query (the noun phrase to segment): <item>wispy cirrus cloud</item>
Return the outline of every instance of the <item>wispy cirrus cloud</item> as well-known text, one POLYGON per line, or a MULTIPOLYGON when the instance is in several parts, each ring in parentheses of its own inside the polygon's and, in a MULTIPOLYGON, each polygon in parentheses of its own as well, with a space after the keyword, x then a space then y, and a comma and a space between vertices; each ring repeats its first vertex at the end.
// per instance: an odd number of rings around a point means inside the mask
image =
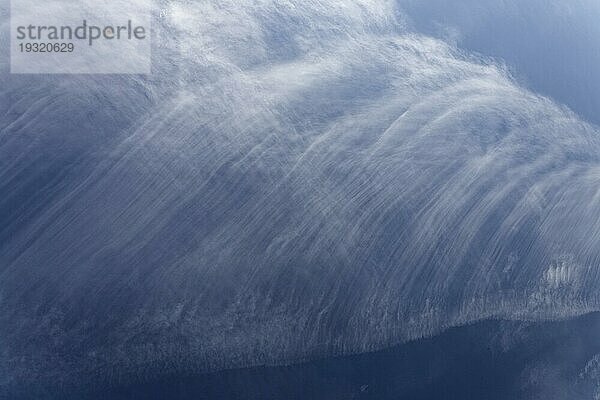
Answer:
POLYGON ((402 13, 392 3, 373 1, 207 2, 169 2, 167 17, 157 21, 153 76, 144 77, 35 77, 33 81, 3 73, 0 107, 0 186, 8 195, 0 204, 4 226, 0 233, 0 336, 3 342, 0 363, 9 385, 48 379, 69 380, 93 371, 140 375, 162 368, 208 370, 267 363, 283 363, 322 355, 367 351, 438 332, 444 328, 490 317, 538 319, 576 315, 599 308, 597 293, 600 229, 600 159, 598 130, 562 106, 520 87, 502 67, 462 52, 440 40, 407 31, 402 13))

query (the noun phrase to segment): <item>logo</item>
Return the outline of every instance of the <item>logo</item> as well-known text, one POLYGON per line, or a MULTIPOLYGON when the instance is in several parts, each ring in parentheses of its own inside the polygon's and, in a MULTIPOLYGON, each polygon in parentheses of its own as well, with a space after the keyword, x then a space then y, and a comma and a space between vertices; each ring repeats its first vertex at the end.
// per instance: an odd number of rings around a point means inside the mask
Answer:
POLYGON ((151 8, 149 0, 136 0, 128 2, 114 1, 102 2, 63 0, 51 0, 43 2, 27 0, 11 0, 11 73, 43 73, 76 74, 110 73, 121 74, 149 74, 151 69, 151 36, 150 32, 151 8))

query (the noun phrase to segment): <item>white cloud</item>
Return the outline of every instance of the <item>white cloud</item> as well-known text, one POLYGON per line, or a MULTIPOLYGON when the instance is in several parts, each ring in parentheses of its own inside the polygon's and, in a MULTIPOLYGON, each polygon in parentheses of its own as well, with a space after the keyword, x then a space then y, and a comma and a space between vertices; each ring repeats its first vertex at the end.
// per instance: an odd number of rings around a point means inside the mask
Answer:
MULTIPOLYGON (((48 101, 20 124, 19 113, 8 112, 18 104, 35 107, 27 82, 2 76, 14 100, 0 102, 2 135, 0 185, 31 200, 23 217, 4 229, 11 234, 0 248, 1 273, 0 335, 10 344, 1 363, 24 353, 23 337, 44 338, 50 325, 58 337, 37 341, 39 348, 11 373, 17 380, 46 373, 32 368, 54 362, 61 373, 74 376, 88 366, 190 363, 188 368, 211 369, 253 364, 285 362, 325 354, 367 351, 436 332, 446 327, 488 317, 532 319, 574 315, 597 308, 600 206, 598 194, 599 132, 567 110, 516 85, 503 69, 460 52, 439 40, 406 32, 388 2, 172 2, 170 18, 157 29, 172 29, 175 39, 165 39, 156 50, 156 74, 147 79, 113 80, 38 78, 48 101), (573 254, 579 285, 570 291, 540 291, 540 285, 570 283, 574 271, 547 267, 559 254, 573 254), (66 133, 78 126, 68 117, 93 111, 91 132, 66 133), (75 366, 52 359, 68 347, 76 360, 75 366), (81 168, 53 164, 58 151, 81 168), (58 169, 46 187, 22 182, 46 182, 45 167, 58 169), (42 324, 34 310, 60 309, 42 324), (105 111, 123 107, 129 110, 121 121, 105 111), (102 359, 84 357, 77 346, 103 354, 102 359), (111 340, 98 345, 90 326, 111 340), (57 121, 56 109, 66 115, 57 121)), ((20 206, 15 199, 0 209, 5 216, 20 206)))

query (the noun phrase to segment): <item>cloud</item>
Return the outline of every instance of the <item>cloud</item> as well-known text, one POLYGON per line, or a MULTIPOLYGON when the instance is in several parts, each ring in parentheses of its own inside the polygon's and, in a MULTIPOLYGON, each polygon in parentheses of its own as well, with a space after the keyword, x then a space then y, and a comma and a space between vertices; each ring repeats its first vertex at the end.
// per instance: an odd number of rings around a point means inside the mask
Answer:
POLYGON ((71 380, 96 370, 100 376, 151 373, 173 369, 210 370, 268 363, 285 363, 317 356, 368 351, 435 333, 448 327, 490 317, 538 319, 573 316, 597 309, 600 207, 599 131, 565 108, 518 86, 502 68, 463 53, 439 40, 406 31, 399 11, 391 3, 370 1, 208 2, 172 2, 168 19, 158 21, 152 77, 35 77, 34 82, 4 73, 0 78, 6 100, 0 101, 0 187, 10 196, 0 203, 0 214, 6 223, 0 233, 0 335, 3 339, 0 366, 15 386, 31 380, 71 380), (572 272, 548 268, 567 253, 577 269, 577 285, 566 285, 572 272))

